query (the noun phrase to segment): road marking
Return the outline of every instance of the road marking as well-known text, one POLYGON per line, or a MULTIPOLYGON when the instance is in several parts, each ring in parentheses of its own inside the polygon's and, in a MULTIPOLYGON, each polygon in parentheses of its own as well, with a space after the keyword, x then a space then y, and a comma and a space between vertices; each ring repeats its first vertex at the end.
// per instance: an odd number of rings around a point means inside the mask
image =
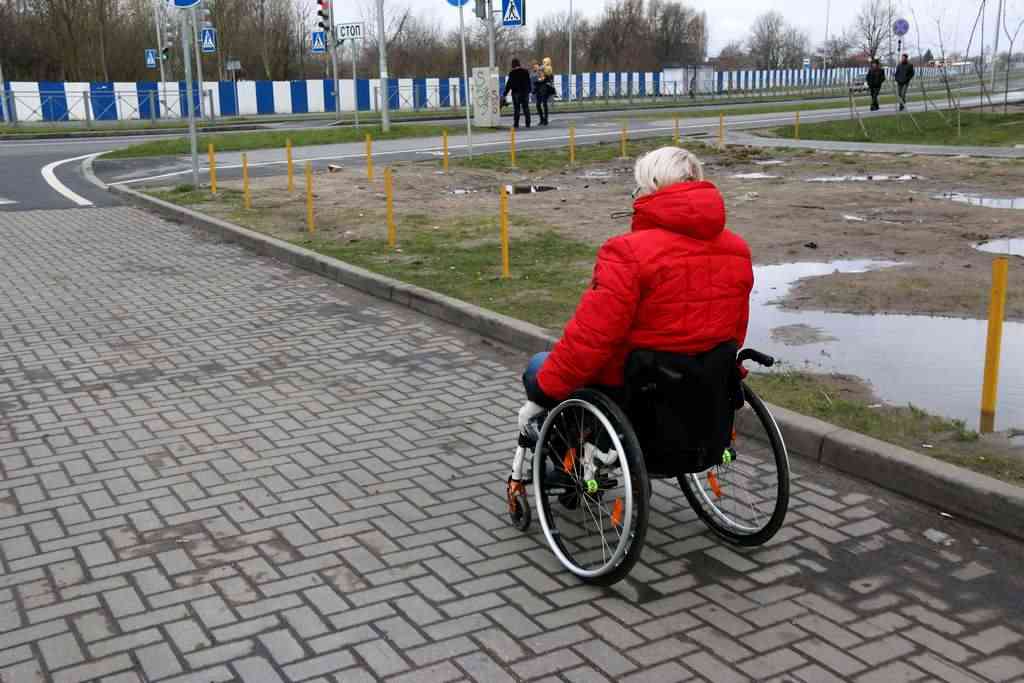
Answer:
POLYGON ((41 172, 44 179, 50 187, 70 201, 79 206, 94 206, 93 202, 86 199, 71 190, 60 181, 56 176, 55 169, 64 164, 96 157, 107 152, 101 152, 57 161, 44 166, 41 172))

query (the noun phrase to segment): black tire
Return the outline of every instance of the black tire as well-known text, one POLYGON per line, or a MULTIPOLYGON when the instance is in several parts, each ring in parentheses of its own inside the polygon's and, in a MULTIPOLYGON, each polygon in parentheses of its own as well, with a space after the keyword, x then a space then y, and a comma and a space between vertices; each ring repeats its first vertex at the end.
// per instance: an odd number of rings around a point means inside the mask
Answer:
MULTIPOLYGON (((679 476, 678 482, 687 500, 700 519, 717 535, 731 544, 746 547, 760 546, 772 538, 782 526, 788 509, 790 486, 790 474, 787 450, 781 433, 774 419, 760 398, 744 382, 743 387, 745 402, 752 409, 766 436, 772 455, 768 462, 773 460, 777 477, 774 489, 774 502, 770 515, 765 515, 763 524, 751 524, 729 523, 730 517, 713 503, 700 482, 700 477, 706 477, 707 473, 679 476)), ((750 457, 740 452, 735 463, 731 465, 716 466, 712 471, 720 472, 723 468, 736 467, 750 467, 750 457)))
MULTIPOLYGON (((533 480, 535 489, 537 512, 549 545, 562 564, 585 582, 594 585, 609 586, 623 579, 637 562, 642 552, 649 516, 649 482, 639 442, 627 418, 615 402, 600 391, 585 389, 576 392, 549 413, 534 452, 533 480), (606 513, 604 490, 589 493, 580 485, 581 479, 573 474, 562 475, 559 448, 555 439, 566 440, 564 435, 557 436, 560 416, 564 419, 571 409, 582 416, 580 431, 585 431, 587 415, 602 414, 614 430, 621 447, 619 458, 607 472, 618 471, 620 479, 628 471, 628 488, 631 493, 623 505, 623 515, 631 521, 621 526, 629 532, 619 535, 612 556, 597 568, 584 567, 573 561, 573 554, 563 541, 565 524, 559 529, 559 520, 567 512, 579 511, 580 517, 587 506, 606 513), (621 460, 625 458, 626 468, 621 467, 621 460)), ((613 483, 625 492, 627 482, 607 478, 609 491, 613 483)), ((604 520, 602 516, 598 532, 605 548, 604 520)), ((593 426, 600 426, 603 433, 608 429, 594 416, 593 426)), ((622 499, 615 499, 614 510, 622 499)), ((578 439, 582 447, 583 436, 578 439)))

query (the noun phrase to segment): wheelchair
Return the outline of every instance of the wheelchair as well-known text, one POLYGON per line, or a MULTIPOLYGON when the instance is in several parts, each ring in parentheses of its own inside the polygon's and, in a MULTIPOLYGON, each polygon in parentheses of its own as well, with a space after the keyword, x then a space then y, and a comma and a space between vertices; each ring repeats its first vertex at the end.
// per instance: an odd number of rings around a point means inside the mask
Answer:
POLYGON ((653 479, 674 479, 697 516, 721 539, 736 546, 760 546, 772 538, 782 526, 788 509, 790 476, 787 451, 781 431, 764 403, 743 380, 745 360, 770 368, 773 358, 749 348, 739 352, 736 344, 724 344, 698 357, 636 350, 627 359, 624 388, 590 387, 578 391, 540 416, 521 434, 507 488, 508 519, 523 532, 529 528, 533 514, 526 487, 532 483, 536 510, 547 543, 562 565, 584 582, 608 587, 626 577, 641 555, 650 513, 653 479))

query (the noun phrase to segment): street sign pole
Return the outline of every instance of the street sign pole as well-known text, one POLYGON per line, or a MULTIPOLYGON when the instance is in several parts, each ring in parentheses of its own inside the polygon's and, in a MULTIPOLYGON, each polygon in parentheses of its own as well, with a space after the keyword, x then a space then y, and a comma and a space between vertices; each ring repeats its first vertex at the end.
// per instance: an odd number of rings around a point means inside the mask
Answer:
MULTIPOLYGON (((463 81, 465 84, 466 96, 465 100, 469 100, 470 82, 468 76, 468 67, 465 36, 464 9, 464 2, 459 4, 459 13, 461 48, 461 53, 463 65, 463 81)), ((473 158, 473 143, 471 117, 469 102, 464 100, 462 103, 465 110, 468 147, 469 157, 473 158)), ((493 16, 489 15, 489 19, 493 22, 493 16)))
MULTIPOLYGON (((2 61, 0 61, 0 120, 5 121, 9 120, 6 114, 7 107, 6 102, 6 82, 4 78, 3 71, 2 61)), ((9 123, 13 123, 13 117, 9 117, 12 119, 9 123)), ((13 109, 13 102, 12 104, 12 111, 13 109)))
POLYGON ((154 3, 154 17, 156 26, 158 58, 160 73, 161 88, 165 88, 166 76, 164 61, 162 57, 162 53, 164 46, 164 41, 161 28, 160 13, 161 11, 159 3, 154 3))
POLYGON ((193 40, 196 59, 196 72, 198 80, 199 100, 199 114, 200 118, 204 118, 205 98, 203 91, 204 84, 202 65, 198 18, 197 11, 198 5, 193 5, 190 13, 191 17, 193 40))
POLYGON ((568 66, 569 78, 569 99, 571 102, 574 98, 575 83, 574 72, 574 53, 573 49, 574 27, 574 10, 572 0, 569 1, 569 38, 568 42, 569 46, 568 66))
POLYGON ((335 107, 336 121, 340 123, 341 117, 341 97, 338 70, 337 48, 336 32, 334 17, 334 2, 331 0, 328 4, 329 25, 325 37, 328 43, 332 67, 333 85, 333 89, 335 96, 335 107))
MULTIPOLYGON (((194 190, 199 190, 198 150, 193 89, 190 42, 190 33, 186 26, 182 26, 180 31, 185 69, 186 87, 186 110, 188 114, 190 143, 192 162, 192 172, 193 186, 194 190)), ((183 24, 187 24, 188 20, 187 15, 179 18, 183 24)))
POLYGON ((377 0, 378 37, 379 49, 379 78, 380 100, 381 129, 384 134, 390 131, 388 72, 386 50, 387 41, 385 27, 383 0, 377 0))
POLYGON ((358 91, 357 66, 357 41, 354 37, 351 41, 352 69, 353 90, 354 98, 354 120, 356 129, 360 129, 359 114, 358 91))

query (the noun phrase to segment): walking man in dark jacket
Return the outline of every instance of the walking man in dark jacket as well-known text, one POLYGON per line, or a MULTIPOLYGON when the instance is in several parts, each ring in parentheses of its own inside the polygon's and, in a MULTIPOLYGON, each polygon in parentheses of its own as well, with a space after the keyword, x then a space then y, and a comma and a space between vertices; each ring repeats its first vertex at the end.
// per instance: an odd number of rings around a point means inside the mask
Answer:
POLYGON ((519 59, 513 59, 511 63, 512 68, 507 77, 503 99, 511 93, 514 107, 514 127, 518 129, 521 111, 525 116, 525 123, 527 128, 531 128, 531 118, 529 97, 531 92, 531 80, 529 72, 521 66, 519 59))
POLYGON ((879 60, 875 59, 872 62, 866 77, 866 83, 869 89, 871 100, 871 111, 878 111, 880 107, 878 99, 882 86, 886 79, 885 73, 880 64, 879 60))
POLYGON ((914 65, 909 62, 909 58, 907 54, 903 54, 895 72, 895 79, 898 86, 899 111, 905 110, 906 100, 906 96, 911 81, 915 75, 914 65))

